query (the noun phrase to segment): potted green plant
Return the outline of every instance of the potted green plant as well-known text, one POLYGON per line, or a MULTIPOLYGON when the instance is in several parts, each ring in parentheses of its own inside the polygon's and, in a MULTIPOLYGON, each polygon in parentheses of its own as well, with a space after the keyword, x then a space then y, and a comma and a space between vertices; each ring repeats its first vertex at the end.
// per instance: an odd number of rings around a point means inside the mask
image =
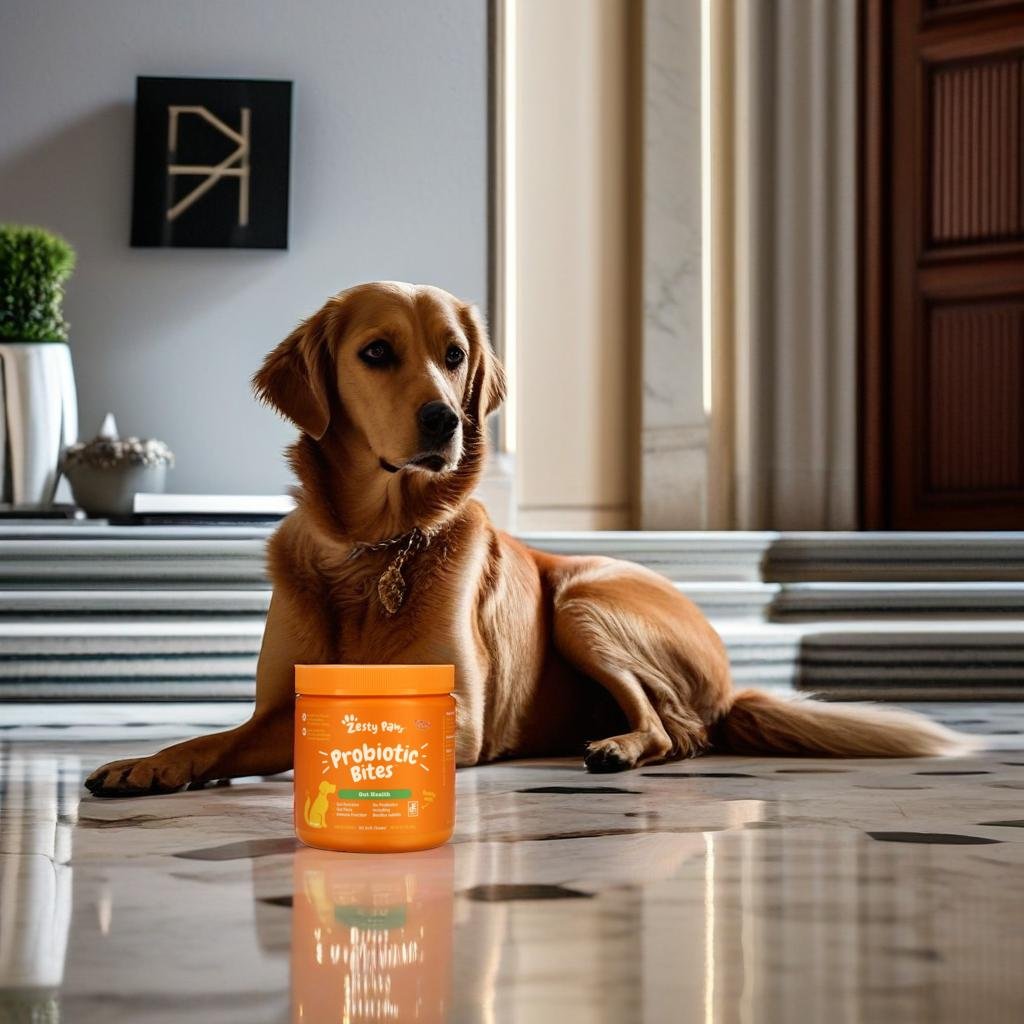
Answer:
POLYGON ((62 313, 63 285, 75 266, 75 252, 66 240, 41 228, 0 224, 0 364, 4 373, 0 400, 0 474, 3 503, 19 508, 37 508, 51 505, 58 478, 62 450, 77 438, 77 404, 67 325, 62 313), (10 465, 1 465, 6 451, 10 465))

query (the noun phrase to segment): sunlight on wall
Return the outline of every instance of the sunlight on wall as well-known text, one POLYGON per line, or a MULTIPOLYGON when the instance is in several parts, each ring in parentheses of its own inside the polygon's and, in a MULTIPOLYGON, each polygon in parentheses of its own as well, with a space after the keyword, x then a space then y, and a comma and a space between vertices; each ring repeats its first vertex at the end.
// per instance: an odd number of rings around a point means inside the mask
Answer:
POLYGON ((506 114, 514 113, 514 158, 515 248, 514 342, 516 389, 514 418, 520 529, 624 528, 630 524, 631 462, 635 440, 631 398, 634 339, 630 333, 628 188, 629 3, 625 0, 594 4, 587 0, 567 0, 553 5, 545 0, 510 0, 515 42, 513 88, 506 114))

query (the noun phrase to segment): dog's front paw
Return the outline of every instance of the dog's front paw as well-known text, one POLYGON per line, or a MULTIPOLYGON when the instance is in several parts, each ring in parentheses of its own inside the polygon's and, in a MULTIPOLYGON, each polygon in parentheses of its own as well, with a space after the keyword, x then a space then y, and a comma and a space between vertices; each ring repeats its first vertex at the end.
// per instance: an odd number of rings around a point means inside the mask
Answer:
POLYGON ((613 739, 593 742, 588 744, 584 759, 584 766, 590 773, 611 773, 629 770, 636 766, 636 761, 613 739))
POLYGON ((192 766, 188 760, 169 759, 157 754, 152 756, 115 761, 98 768, 88 776, 84 783, 89 792, 98 797, 130 797, 175 792, 190 784, 193 780, 192 766))

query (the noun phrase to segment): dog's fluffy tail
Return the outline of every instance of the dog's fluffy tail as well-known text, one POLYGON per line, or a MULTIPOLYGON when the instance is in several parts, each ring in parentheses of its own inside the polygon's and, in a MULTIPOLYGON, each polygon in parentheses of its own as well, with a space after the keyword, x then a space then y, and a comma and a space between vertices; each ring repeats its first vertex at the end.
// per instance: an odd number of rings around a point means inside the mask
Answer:
POLYGON ((713 733, 713 748, 722 752, 756 755, 863 757, 924 757, 964 753, 977 748, 975 741, 911 712, 868 705, 846 705, 801 698, 785 698, 754 690, 745 690, 737 693, 729 710, 716 724, 713 733))

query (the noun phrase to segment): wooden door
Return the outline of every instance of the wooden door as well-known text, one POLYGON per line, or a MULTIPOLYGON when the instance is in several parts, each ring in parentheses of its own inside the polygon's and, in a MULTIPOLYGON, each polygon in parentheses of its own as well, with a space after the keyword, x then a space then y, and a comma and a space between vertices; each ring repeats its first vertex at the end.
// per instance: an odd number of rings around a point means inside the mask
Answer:
POLYGON ((862 487, 864 524, 869 527, 903 529, 1024 529, 1024 3, 988 0, 866 0, 864 23, 862 246, 862 487))

